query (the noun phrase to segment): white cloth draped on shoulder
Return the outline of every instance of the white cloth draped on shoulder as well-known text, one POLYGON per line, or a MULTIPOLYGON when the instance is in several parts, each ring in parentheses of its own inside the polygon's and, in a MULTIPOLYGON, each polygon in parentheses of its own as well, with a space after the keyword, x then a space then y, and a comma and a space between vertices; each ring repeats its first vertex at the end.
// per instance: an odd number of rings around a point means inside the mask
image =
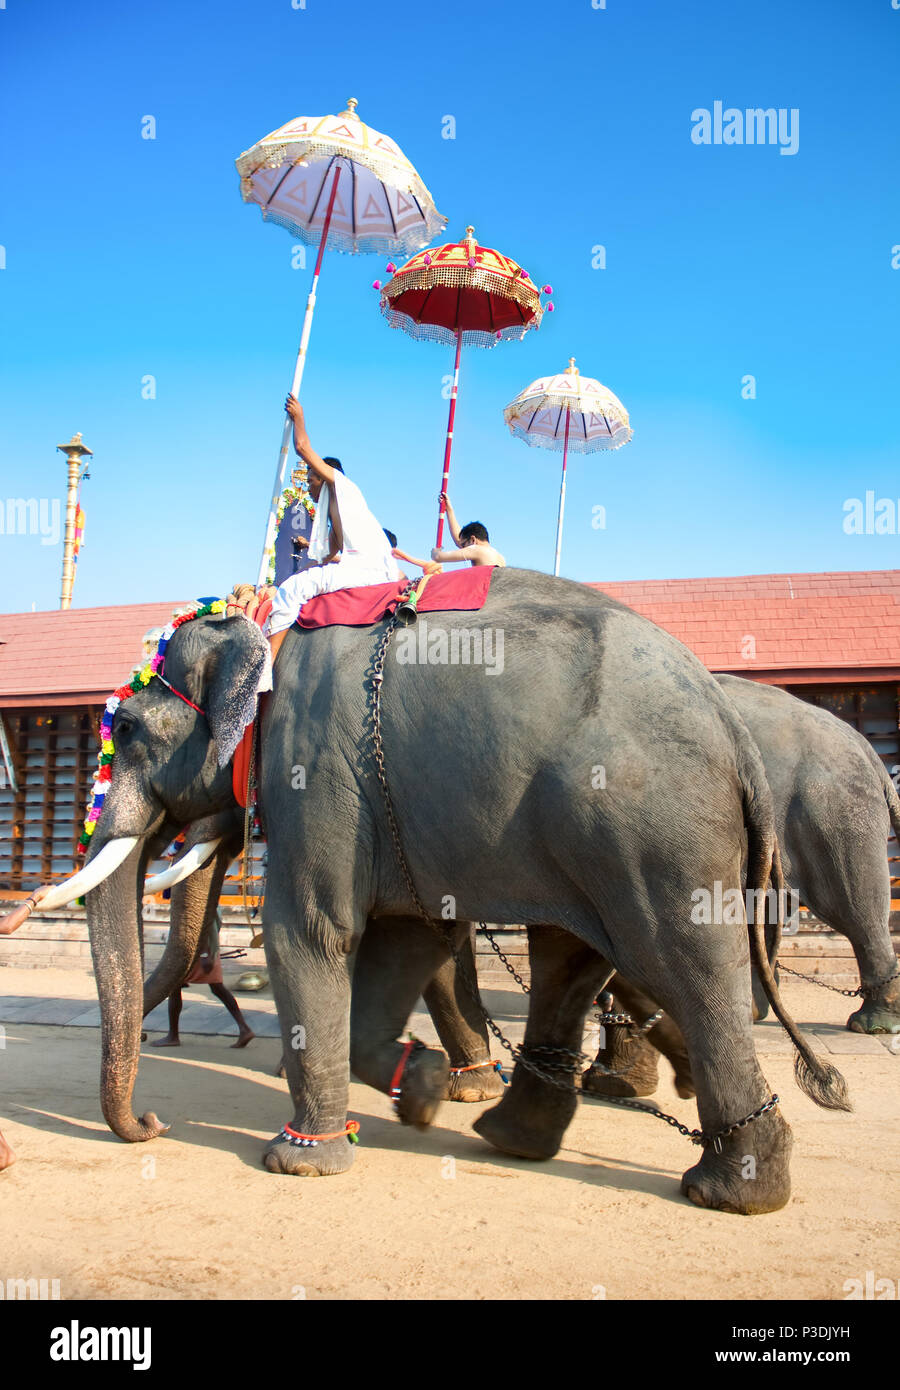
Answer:
MULTIPOLYGON (((292 576, 279 588, 275 597, 269 622, 269 636, 274 635, 292 625, 304 603, 318 594, 351 587, 397 581, 401 578, 400 571, 382 527, 370 510, 358 486, 340 473, 335 473, 334 489, 343 535, 343 548, 339 560, 292 576)), ((309 550, 310 559, 320 562, 330 552, 329 525, 330 485, 323 484, 317 503, 309 550)))

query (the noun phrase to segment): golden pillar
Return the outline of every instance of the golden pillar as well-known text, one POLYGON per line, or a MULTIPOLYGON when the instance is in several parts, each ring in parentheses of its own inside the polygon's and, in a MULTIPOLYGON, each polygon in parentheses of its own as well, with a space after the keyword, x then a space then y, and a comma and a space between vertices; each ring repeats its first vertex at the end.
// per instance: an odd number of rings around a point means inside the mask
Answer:
POLYGON ((67 501, 60 603, 60 609, 68 609, 71 605, 74 577, 74 552, 78 488, 82 475, 82 456, 92 457, 92 451, 82 444, 82 436, 80 432, 74 434, 69 443, 56 446, 58 450, 66 454, 68 467, 67 501))

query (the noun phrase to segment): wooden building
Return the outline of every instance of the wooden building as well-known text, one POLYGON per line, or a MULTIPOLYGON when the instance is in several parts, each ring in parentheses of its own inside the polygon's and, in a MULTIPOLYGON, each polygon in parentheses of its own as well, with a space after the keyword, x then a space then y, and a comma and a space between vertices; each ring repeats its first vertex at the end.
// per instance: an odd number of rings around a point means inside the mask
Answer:
MULTIPOLYGON (((900 777, 899 697, 900 686, 900 571, 750 576, 716 579, 649 581, 595 585, 660 624, 693 649, 709 668, 778 685, 827 708, 857 727, 873 744, 894 778, 900 777)), ((179 602, 145 604, 0 616, 0 898, 16 899, 43 882, 57 881, 71 872, 96 761, 98 723, 106 699, 141 660, 143 634, 166 624, 179 602)), ((237 902, 238 884, 233 876, 226 884, 225 901, 237 902)))
POLYGON ((730 673, 783 688, 801 698, 824 707, 850 723, 869 739, 896 782, 900 774, 900 708, 900 570, 887 571, 729 577, 725 578, 611 583, 597 586, 666 629, 692 649, 711 671, 730 673))

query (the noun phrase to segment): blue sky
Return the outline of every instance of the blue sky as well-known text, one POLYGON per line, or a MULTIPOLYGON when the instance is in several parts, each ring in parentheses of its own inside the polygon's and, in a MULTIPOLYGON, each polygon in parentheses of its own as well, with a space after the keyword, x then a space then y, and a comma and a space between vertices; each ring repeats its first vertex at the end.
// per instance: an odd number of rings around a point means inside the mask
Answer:
MULTIPOLYGON (((54 447, 79 429, 96 455, 83 497, 88 523, 74 598, 77 606, 212 594, 256 573, 282 417, 311 272, 291 268, 292 237, 240 201, 234 157, 292 116, 337 111, 354 94, 363 120, 393 136, 417 167, 457 239, 467 225, 553 286, 556 312, 522 342, 464 354, 451 491, 461 519, 481 518, 512 564, 552 568, 560 458, 511 439, 501 408, 535 376, 562 369, 571 354, 624 400, 636 435, 624 449, 571 461, 562 572, 593 580, 898 566, 898 535, 845 535, 842 504, 850 497, 899 497, 897 396, 900 211, 897 171, 900 14, 888 0, 758 0, 751 6, 640 0, 571 0, 408 10, 337 0, 192 3, 158 0, 152 6, 8 0, 0 13, 0 241, 6 253, 0 276, 0 497, 62 498, 65 465, 54 447), (692 143, 692 111, 727 106, 799 109, 799 149, 692 143), (156 377, 157 399, 141 399, 143 376, 156 377), (141 119, 156 117, 157 139, 141 139, 141 119), (456 139, 441 138, 445 115, 456 117, 456 139), (606 507, 606 530, 591 527, 595 506, 606 507), (756 399, 741 398, 745 376, 756 377, 756 399), (591 265, 596 245, 605 246, 606 270, 591 265)), ((370 283, 384 276, 384 258, 327 256, 303 393, 311 436, 321 453, 337 454, 405 548, 424 551, 432 544, 447 406, 440 392, 451 354, 387 328, 370 283)), ((0 569, 6 611, 57 606, 62 549, 30 535, 1 536, 0 569)))

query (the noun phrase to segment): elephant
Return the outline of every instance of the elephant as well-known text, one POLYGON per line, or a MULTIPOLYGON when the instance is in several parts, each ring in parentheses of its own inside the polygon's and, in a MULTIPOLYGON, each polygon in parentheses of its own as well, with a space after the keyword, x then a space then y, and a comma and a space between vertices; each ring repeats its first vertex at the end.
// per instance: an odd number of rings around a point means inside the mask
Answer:
MULTIPOLYGON (((494 571, 484 608, 476 615, 429 614, 427 640, 389 625, 288 630, 274 664, 274 690, 259 712, 260 798, 269 851, 264 943, 284 1044, 293 1119, 265 1147, 264 1164, 272 1172, 314 1177, 344 1172, 353 1160, 346 1119, 350 1065, 369 1084, 401 1094, 408 1119, 425 1124, 448 1079, 445 1054, 424 1048, 409 1055, 395 1040, 419 993, 479 918, 528 926, 533 990, 523 1050, 501 1101, 478 1116, 475 1131, 501 1151, 537 1159, 556 1154, 578 1101, 547 1061, 579 1044, 585 1010, 614 967, 659 1001, 683 1031, 698 1100, 703 1154, 682 1177, 682 1192, 698 1205, 739 1213, 775 1211, 789 1199, 791 1133, 761 1073, 751 1037, 748 928, 690 922, 691 894, 699 887, 741 892, 742 861, 757 905, 750 942, 770 1003, 797 1047, 797 1080, 807 1095, 828 1108, 850 1109, 843 1076, 811 1051, 785 1010, 765 956, 761 901, 776 851, 774 811, 760 755, 725 694, 694 655, 667 632, 612 599, 576 583, 513 568, 494 571), (353 1018, 364 1019, 369 1051, 351 1057, 351 966, 356 959, 353 1018), (755 1156, 755 1181, 739 1176, 748 1152, 755 1156), (416 967, 396 972, 398 948, 416 967), (481 659, 489 641, 503 661, 481 659), (390 924, 405 921, 400 949, 390 924)), ((180 626, 167 646, 164 676, 119 705, 114 722, 116 764, 85 863, 95 874, 86 907, 101 1013, 101 1105, 108 1124, 125 1141, 146 1141, 165 1129, 153 1112, 137 1119, 131 1106, 140 1046, 142 978, 137 918, 146 865, 182 827, 229 808, 231 757, 254 711, 268 644, 245 617, 201 617, 180 626)))
MULTIPOLYGON (((190 968, 213 921, 227 869, 243 848, 244 812, 235 806, 233 811, 205 819, 191 828, 185 839, 185 854, 194 846, 217 840, 217 848, 201 867, 171 889, 170 930, 163 956, 144 984, 143 1017, 176 990, 190 968)), ((499 1098, 505 1085, 491 1060, 487 1031, 481 1011, 460 977, 453 959, 444 962, 424 991, 424 998, 449 1061, 450 1071, 444 1099, 472 1104, 499 1098)), ((386 934, 399 932, 396 969, 403 967, 402 945, 409 927, 405 922, 390 923, 384 918, 373 930, 386 934)), ((470 933, 460 948, 464 966, 471 978, 478 978, 470 933)), ((352 1049, 364 1056, 367 1050, 364 1038, 359 1038, 352 1049)))
MULTIPOLYGON (((786 882, 816 914, 850 939, 858 964, 865 1002, 848 1019, 847 1028, 855 1032, 892 1033, 900 1031, 900 975, 889 929, 891 882, 885 847, 890 826, 900 835, 900 799, 882 762, 866 738, 841 719, 778 688, 727 674, 716 678, 739 713, 760 751, 774 803, 777 832, 786 882)), ((657 1051, 662 1051, 675 1064, 678 1089, 691 1086, 680 1053, 671 1054, 671 1020, 638 1042, 617 1026, 596 1060, 602 1065, 583 1078, 584 1090, 601 1095, 651 1095, 657 1086, 657 1051), (629 1075, 618 1080, 607 1075, 605 1068, 621 1069, 627 1062, 629 1075)), ((609 987, 619 999, 629 994, 628 1008, 635 1017, 649 1015, 656 1007, 651 997, 634 998, 618 976, 609 987)))

